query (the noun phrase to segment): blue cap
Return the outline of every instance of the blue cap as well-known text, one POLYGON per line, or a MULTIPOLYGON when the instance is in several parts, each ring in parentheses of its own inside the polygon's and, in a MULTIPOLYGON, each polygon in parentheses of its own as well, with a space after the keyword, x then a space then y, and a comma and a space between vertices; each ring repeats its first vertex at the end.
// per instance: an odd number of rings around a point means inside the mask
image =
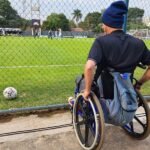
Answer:
POLYGON ((120 1, 115 1, 117 2, 113 2, 104 12, 102 18, 102 22, 106 25, 113 28, 122 28, 124 21, 124 15, 127 14, 128 9, 125 3, 126 2, 120 1))

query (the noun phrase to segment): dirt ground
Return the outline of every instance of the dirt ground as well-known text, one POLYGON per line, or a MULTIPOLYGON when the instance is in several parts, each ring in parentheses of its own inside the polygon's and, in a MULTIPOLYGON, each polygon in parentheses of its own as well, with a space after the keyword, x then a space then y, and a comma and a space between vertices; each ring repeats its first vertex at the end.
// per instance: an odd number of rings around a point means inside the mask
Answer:
MULTIPOLYGON (((55 126, 66 124, 70 124, 71 122, 71 115, 69 111, 59 111, 55 112, 46 112, 37 114, 33 114, 11 117, 13 116, 7 116, 0 117, 0 150, 82 150, 75 136, 72 126, 57 129, 41 131, 28 133, 19 134, 6 136, 2 136, 2 133, 8 133, 18 131, 31 130, 55 126)), ((146 139, 142 141, 140 141, 133 139, 124 133, 124 132, 121 128, 113 126, 107 125, 106 127, 104 144, 103 145, 102 150, 149 150, 150 148, 150 136, 146 139)))

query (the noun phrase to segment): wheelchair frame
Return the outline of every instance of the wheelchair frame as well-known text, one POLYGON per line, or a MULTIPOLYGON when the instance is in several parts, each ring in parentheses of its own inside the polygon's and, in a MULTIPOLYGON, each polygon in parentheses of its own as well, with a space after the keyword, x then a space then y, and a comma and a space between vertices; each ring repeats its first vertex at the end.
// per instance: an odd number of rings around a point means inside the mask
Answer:
MULTIPOLYGON (((96 96, 92 91, 91 94, 91 95, 88 101, 85 101, 82 96, 82 93, 78 93, 74 104, 73 107, 73 120, 74 130, 77 138, 79 142, 83 149, 87 150, 91 150, 95 149, 99 150, 101 148, 104 138, 105 127, 104 126, 104 117, 102 109, 100 102, 96 96), (87 121, 88 119, 86 109, 90 109, 94 112, 91 114, 95 115, 93 117, 95 120, 95 125, 91 128, 88 127, 89 122, 87 121), (88 137, 89 130, 88 132, 89 129, 94 131, 94 138, 93 143, 89 144, 88 143, 89 139, 88 141, 89 135, 88 137), (83 137, 82 135, 80 127, 80 125, 86 126, 85 127, 83 137), (80 116, 83 120, 79 122, 78 119, 80 116), (84 104, 87 104, 85 108, 84 104), (83 114, 84 112, 84 116, 83 114), (98 132, 99 130, 99 134, 98 132)), ((138 108, 137 110, 142 107, 144 111, 144 113, 140 114, 135 114, 133 121, 126 125, 122 127, 128 135, 136 139, 141 140, 142 140, 149 136, 150 132, 150 111, 149 107, 147 103, 144 99, 140 92, 136 91, 137 92, 138 104, 138 108), (143 127, 143 131, 141 132, 138 131, 138 129, 134 128, 137 123, 138 123, 143 127), (146 123, 143 123, 141 119, 140 121, 140 117, 146 117, 146 123)))

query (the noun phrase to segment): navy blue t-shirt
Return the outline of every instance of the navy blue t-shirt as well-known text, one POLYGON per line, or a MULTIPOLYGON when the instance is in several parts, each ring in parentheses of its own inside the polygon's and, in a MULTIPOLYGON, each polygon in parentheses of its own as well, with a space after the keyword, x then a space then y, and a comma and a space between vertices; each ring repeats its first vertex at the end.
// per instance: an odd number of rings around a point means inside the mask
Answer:
POLYGON ((88 59, 91 59, 95 61, 97 65, 101 66, 101 69, 107 67, 111 67, 121 72, 133 72, 136 67, 140 62, 145 65, 150 65, 150 52, 143 41, 139 39, 124 33, 122 30, 119 30, 115 31, 110 34, 103 36, 97 38, 94 42, 89 53, 88 59))

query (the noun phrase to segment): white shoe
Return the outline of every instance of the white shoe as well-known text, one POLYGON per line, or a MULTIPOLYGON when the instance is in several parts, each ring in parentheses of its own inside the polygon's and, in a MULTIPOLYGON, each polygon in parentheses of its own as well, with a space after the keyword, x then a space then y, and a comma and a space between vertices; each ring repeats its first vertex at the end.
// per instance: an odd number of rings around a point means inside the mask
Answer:
POLYGON ((69 97, 68 100, 69 105, 72 107, 73 107, 75 99, 74 97, 69 97))

